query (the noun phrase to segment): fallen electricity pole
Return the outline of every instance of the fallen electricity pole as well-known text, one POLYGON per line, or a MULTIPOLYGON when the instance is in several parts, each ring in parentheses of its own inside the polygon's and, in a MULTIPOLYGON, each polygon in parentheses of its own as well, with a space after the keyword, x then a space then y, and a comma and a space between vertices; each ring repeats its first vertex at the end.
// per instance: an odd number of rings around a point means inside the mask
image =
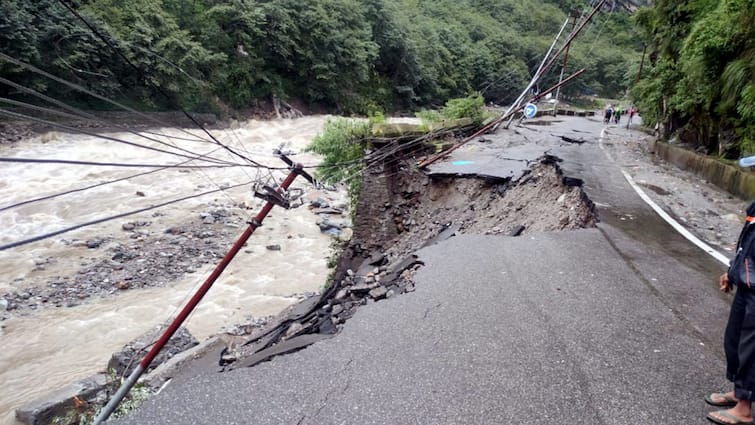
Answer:
MULTIPOLYGON (((470 136, 459 142, 448 149, 434 156, 423 161, 418 164, 419 168, 424 168, 430 165, 440 159, 446 157, 451 153, 460 147, 498 125, 507 119, 514 116, 515 113, 524 108, 524 105, 520 105, 515 109, 511 110, 485 126, 470 136)), ((585 69, 581 69, 557 84, 535 96, 531 97, 526 103, 537 101, 544 96, 567 84, 580 75, 585 71, 585 69)))
MULTIPOLYGON (((567 45, 564 55, 564 58, 559 77, 559 82, 563 81, 564 74, 567 66, 569 54, 570 45, 570 41, 567 45)), ((553 115, 556 116, 558 108, 558 104, 560 93, 560 89, 557 89, 555 94, 553 98, 555 100, 554 105, 553 111, 553 115)), ((572 25, 576 28, 577 20, 576 16, 573 16, 573 20, 572 25)))
POLYGON ((263 186, 265 193, 255 192, 254 196, 267 202, 256 216, 248 223, 249 225, 202 285, 195 293, 147 354, 101 411, 94 421, 95 425, 101 424, 108 418, 134 385, 168 341, 191 313, 256 229, 261 226, 262 222, 275 205, 289 209, 289 203, 284 194, 297 176, 301 176, 316 186, 314 178, 304 171, 302 164, 296 164, 283 154, 278 152, 278 156, 291 168, 289 173, 278 189, 267 186, 263 186))
MULTIPOLYGON (((584 72, 586 69, 582 69, 563 80, 563 69, 558 83, 552 87, 530 98, 523 105, 522 101, 531 88, 545 75, 556 62, 562 52, 567 51, 575 37, 579 34, 606 2, 606 0, 600 0, 594 7, 590 14, 570 33, 562 47, 551 57, 551 53, 555 45, 560 38, 563 31, 567 24, 569 19, 564 23, 550 47, 543 60, 530 82, 524 90, 505 113, 470 136, 446 150, 420 162, 418 167, 423 168, 428 166, 442 158, 446 157, 452 152, 482 134, 492 129, 495 130, 502 123, 508 119, 511 120, 506 124, 506 128, 513 119, 515 113, 524 108, 526 103, 535 102, 547 94, 559 89, 584 72)), ((566 59, 564 59, 564 66, 565 68, 566 59)))
MULTIPOLYGON (((526 94, 551 68, 556 62, 562 53, 569 48, 572 42, 592 19, 601 8, 605 4, 606 0, 601 0, 593 9, 583 22, 572 31, 567 38, 563 46, 551 57, 550 53, 552 50, 553 44, 546 54, 543 60, 544 65, 542 64, 535 73, 530 83, 519 96, 506 113, 507 114, 520 107, 522 100, 526 94)), ((553 43, 555 45, 569 20, 568 18, 562 27, 553 43)), ((505 125, 507 129, 511 121, 505 125)))

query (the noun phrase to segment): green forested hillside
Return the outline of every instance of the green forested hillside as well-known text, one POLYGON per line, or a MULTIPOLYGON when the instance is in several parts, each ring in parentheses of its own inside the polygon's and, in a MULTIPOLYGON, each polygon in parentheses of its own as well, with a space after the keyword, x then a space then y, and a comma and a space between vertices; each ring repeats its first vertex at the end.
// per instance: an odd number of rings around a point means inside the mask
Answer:
MULTIPOLYGON (((81 0, 73 7, 140 69, 135 71, 57 0, 3 0, 0 16, 0 51, 106 95, 143 108, 171 108, 177 103, 195 110, 211 110, 221 105, 242 110, 258 99, 273 96, 296 99, 339 111, 364 113, 371 109, 391 110, 441 104, 450 98, 480 90, 488 101, 506 103, 518 95, 570 11, 589 8, 588 1, 528 0, 135 0, 81 0), (157 95, 157 87, 173 99, 157 95)), ((623 8, 599 15, 571 51, 569 70, 587 66, 587 74, 567 90, 567 94, 594 93, 606 96, 618 96, 632 82, 639 62, 641 45, 623 8)), ((0 60, 0 76, 51 95, 91 107, 101 107, 68 88, 0 60)), ((17 90, 0 84, 0 95, 20 96, 17 90)), ((557 77, 555 72, 544 84, 552 83, 557 77)))
POLYGON ((689 0, 685 1, 657 0, 652 8, 642 9, 636 16, 637 23, 644 33, 644 39, 648 42, 649 64, 642 79, 632 91, 640 104, 644 120, 651 123, 660 122, 665 137, 678 133, 682 140, 704 149, 708 152, 732 158, 745 154, 755 154, 755 0, 689 0))

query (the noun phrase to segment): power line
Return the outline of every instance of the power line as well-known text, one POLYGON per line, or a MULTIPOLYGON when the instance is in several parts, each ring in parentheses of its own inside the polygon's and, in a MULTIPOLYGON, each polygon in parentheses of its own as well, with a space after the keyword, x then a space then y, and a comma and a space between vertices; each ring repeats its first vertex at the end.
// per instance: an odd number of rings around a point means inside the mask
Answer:
POLYGON ((207 195, 229 189, 240 187, 252 183, 250 182, 245 182, 240 184, 235 185, 222 189, 216 189, 168 201, 155 205, 103 218, 72 226, 62 229, 30 238, 3 245, 0 245, 0 251, 2 251, 42 240, 75 230, 113 220, 140 213, 163 207, 190 199, 207 195))
MULTIPOLYGON (((33 121, 56 127, 62 128, 70 131, 83 133, 91 136, 103 139, 137 147, 158 152, 190 159, 201 160, 208 162, 215 162, 195 156, 194 157, 179 153, 135 143, 113 137, 84 130, 30 116, 9 111, 4 109, 0 109, 0 115, 5 115, 11 117, 24 119, 33 121)), ((220 162, 223 164, 231 164, 227 162, 220 162)))
MULTIPOLYGON (((69 4, 64 0, 57 0, 81 21, 101 40, 106 44, 120 57, 130 66, 144 78, 145 72, 132 63, 122 52, 105 37, 90 23, 82 16, 69 4)), ((263 166, 251 159, 241 154, 235 150, 223 144, 216 138, 192 116, 183 108, 176 104, 180 111, 198 127, 202 130, 217 144, 233 154, 245 160, 254 165, 263 166)), ((171 102, 171 98, 159 85, 151 84, 153 88, 157 90, 162 96, 171 102)), ((144 81, 149 81, 146 77, 144 81)))
MULTIPOLYGON (((48 121, 0 108, 0 114, 10 115, 13 114, 18 118, 22 118, 74 131, 115 142, 178 156, 191 159, 202 160, 208 162, 222 164, 235 164, 230 162, 200 154, 187 150, 144 136, 147 139, 191 154, 196 156, 190 156, 128 141, 110 136, 105 136, 98 133, 90 132, 50 121, 48 121)), ((0 97, 0 102, 9 104, 54 115, 75 119, 81 118, 79 116, 56 110, 0 97)))
POLYGON ((245 166, 237 164, 229 165, 190 165, 170 164, 148 164, 126 163, 95 162, 91 161, 70 160, 50 159, 28 158, 20 158, 0 157, 0 162, 13 163, 28 163, 51 164, 83 165, 92 166, 107 166, 133 168, 167 168, 190 169, 219 168, 227 168, 245 166))
MULTIPOLYGON (((138 111, 106 97, 98 94, 78 84, 70 82, 64 79, 60 78, 40 69, 0 52, 0 59, 11 63, 31 72, 35 73, 62 84, 75 90, 86 94, 134 114, 150 121, 158 124, 163 127, 171 127, 173 126, 151 116, 138 111)), ((194 137, 199 141, 212 142, 183 129, 178 128, 180 131, 194 137)))
MULTIPOLYGON (((0 77, 0 82, 32 95, 81 116, 71 115, 67 115, 76 119, 87 118, 93 121, 103 123, 110 125, 159 144, 171 147, 190 154, 197 155, 196 153, 191 151, 151 137, 146 136, 121 125, 115 124, 99 118, 94 115, 68 105, 58 100, 45 95, 34 90, 23 86, 4 78, 0 77)), ((60 113, 58 111, 8 99, 4 99, 6 103, 15 103, 28 108, 43 108, 40 110, 51 113, 60 113)))
MULTIPOLYGON (((18 60, 0 52, 0 59, 14 64, 34 73, 41 75, 79 91, 111 104, 132 113, 165 127, 171 127, 171 125, 112 100, 91 91, 79 85, 60 78, 39 69, 31 65, 18 60)), ((312 169, 329 167, 351 164, 359 161, 343 161, 345 162, 328 165, 304 165, 302 169, 312 169)), ((270 170, 288 170, 288 167, 272 167, 259 164, 257 168, 264 168, 270 170)), ((199 137, 190 132, 179 128, 180 131, 195 137, 199 137)), ((196 139, 196 141, 200 141, 213 143, 204 139, 196 139)), ((80 132, 77 128, 72 131, 80 132)), ((220 143, 221 147, 226 148, 220 143)))
POLYGON ((612 1, 612 7, 606 15, 606 17, 604 21, 601 25, 598 31, 596 36, 590 46, 587 52, 586 56, 590 55, 594 49, 607 24, 611 18, 611 14, 613 13, 616 3, 612 1))
MULTIPOLYGON (((26 205, 63 196, 74 193, 81 192, 95 188, 127 180, 155 173, 169 169, 174 167, 165 167, 132 175, 87 186, 45 196, 35 198, 9 205, 4 207, 0 207, 0 212, 26 205)), ((188 160, 176 165, 182 165, 193 160, 188 160)), ((217 148, 211 153, 221 148, 217 148)))

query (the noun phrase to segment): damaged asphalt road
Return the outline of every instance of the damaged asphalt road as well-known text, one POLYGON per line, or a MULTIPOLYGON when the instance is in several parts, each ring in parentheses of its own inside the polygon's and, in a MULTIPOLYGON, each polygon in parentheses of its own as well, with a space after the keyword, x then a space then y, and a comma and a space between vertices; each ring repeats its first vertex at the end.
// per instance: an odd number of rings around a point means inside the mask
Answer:
MULTIPOLYGON (((720 346, 729 302, 713 285, 723 267, 676 234, 637 197, 620 174, 620 165, 608 160, 594 135, 601 125, 585 119, 573 119, 548 127, 548 133, 566 134, 570 127, 591 133, 584 144, 565 143, 557 137, 522 131, 528 143, 512 131, 485 136, 493 143, 469 145, 444 162, 485 160, 486 176, 496 158, 515 157, 519 149, 559 156, 565 177, 584 182, 583 189, 598 208, 598 228, 549 233, 526 232, 520 237, 466 234, 450 238, 416 252, 425 266, 414 276, 415 292, 361 307, 336 336, 265 363, 220 374, 206 370, 191 379, 167 387, 130 416, 113 423, 156 424, 355 424, 481 424, 556 423, 575 424, 702 423, 707 408, 701 397, 706 391, 724 388, 724 362, 720 346)), ((476 173, 475 162, 460 162, 463 173, 476 173)))

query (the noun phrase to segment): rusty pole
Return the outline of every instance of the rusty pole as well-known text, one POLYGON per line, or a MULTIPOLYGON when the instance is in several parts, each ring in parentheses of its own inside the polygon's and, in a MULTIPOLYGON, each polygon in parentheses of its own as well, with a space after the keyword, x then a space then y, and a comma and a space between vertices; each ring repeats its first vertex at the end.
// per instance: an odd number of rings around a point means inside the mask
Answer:
POLYGON ((541 71, 538 75, 538 78, 546 74, 554 64, 560 55, 570 44, 573 40, 584 28, 592 19, 602 7, 607 0, 601 0, 595 7, 584 21, 576 28, 573 31, 569 36, 565 45, 555 53, 552 59, 543 67, 541 71))
MULTIPOLYGON (((94 425, 98 425, 107 420, 118 405, 136 383, 139 377, 143 374, 160 351, 191 313, 246 242, 256 229, 261 226, 263 220, 277 203, 270 198, 257 215, 250 221, 249 225, 205 281, 164 332, 148 353, 129 376, 116 393, 103 408, 94 421, 94 425)), ((308 180, 312 178, 304 171, 302 164, 294 164, 290 172, 277 190, 278 194, 286 191, 298 175, 304 175, 308 180)), ((293 164, 289 159, 282 155, 280 156, 287 164, 293 164)))
MULTIPOLYGON (((561 71, 560 73, 559 82, 562 82, 567 65, 568 61, 569 49, 570 49, 571 41, 569 41, 566 48, 563 62, 561 71)), ((560 86, 556 91, 554 98, 555 101, 554 106, 553 115, 555 116, 557 115, 559 95, 560 95, 560 86)), ((577 16, 572 13, 572 19, 573 17, 572 25, 576 27, 577 16)))
POLYGON ((520 110, 523 109, 526 103, 536 101, 547 94, 568 83, 583 73, 586 69, 582 69, 568 77, 561 82, 544 91, 539 94, 532 97, 523 104, 496 119, 473 134, 450 148, 449 149, 419 163, 419 168, 424 168, 432 164, 442 158, 446 157, 455 150, 482 134, 493 128, 513 115, 520 110))
MULTIPOLYGON (((571 43, 576 37, 600 10, 607 0, 601 0, 593 9, 583 22, 570 33, 565 43, 553 56, 551 60, 547 62, 544 66, 542 65, 532 80, 531 84, 529 87, 545 75, 555 63, 563 51, 569 47, 571 43)), ((513 108, 521 106, 517 103, 514 104, 507 113, 513 112, 513 108)), ((508 128, 508 127, 513 119, 507 123, 504 128, 508 128)), ((516 101, 521 103, 521 97, 516 101)))

